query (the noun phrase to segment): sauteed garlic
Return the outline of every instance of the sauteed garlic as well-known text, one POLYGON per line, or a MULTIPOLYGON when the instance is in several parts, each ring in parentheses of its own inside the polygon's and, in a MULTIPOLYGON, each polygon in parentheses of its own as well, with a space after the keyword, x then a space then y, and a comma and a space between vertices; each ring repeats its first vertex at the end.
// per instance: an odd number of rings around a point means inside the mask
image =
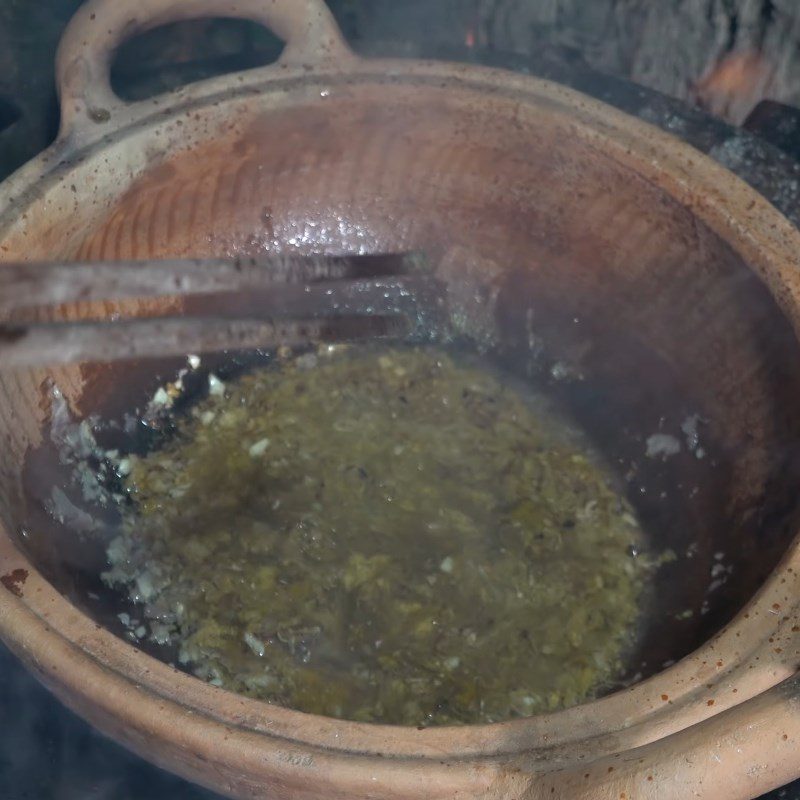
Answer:
POLYGON ((631 645, 649 570, 637 521, 597 456, 539 397, 527 396, 477 359, 435 348, 380 348, 368 346, 285 360, 281 366, 258 370, 215 390, 177 421, 177 435, 155 451, 126 463, 126 486, 132 500, 121 535, 110 545, 107 580, 143 605, 153 639, 179 646, 180 660, 212 683, 304 711, 357 720, 417 725, 495 721, 576 704, 620 677, 622 655, 631 645))

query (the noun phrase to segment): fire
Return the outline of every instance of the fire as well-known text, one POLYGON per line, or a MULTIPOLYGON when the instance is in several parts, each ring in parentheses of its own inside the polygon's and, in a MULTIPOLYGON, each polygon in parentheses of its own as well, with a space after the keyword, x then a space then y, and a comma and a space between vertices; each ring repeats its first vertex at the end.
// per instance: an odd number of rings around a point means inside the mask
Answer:
POLYGON ((750 50, 727 55, 714 64, 691 88, 691 93, 695 102, 703 108, 736 124, 741 123, 756 104, 767 96, 774 71, 772 64, 758 51, 750 50))

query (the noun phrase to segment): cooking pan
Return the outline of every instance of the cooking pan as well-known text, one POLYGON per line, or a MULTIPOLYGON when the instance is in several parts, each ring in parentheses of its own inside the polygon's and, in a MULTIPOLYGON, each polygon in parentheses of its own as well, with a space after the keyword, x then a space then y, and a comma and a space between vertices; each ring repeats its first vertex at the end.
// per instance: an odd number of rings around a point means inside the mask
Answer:
MULTIPOLYGON (((424 729, 369 725, 307 715, 229 693, 184 673, 122 638, 112 600, 91 591, 103 548, 44 513, 40 499, 67 477, 47 446, 57 388, 75 418, 112 417, 140 406, 175 364, 140 362, 0 374, 0 584, 0 636, 40 680, 80 715, 145 758, 232 797, 354 798, 751 798, 800 776, 800 718, 797 508, 800 371, 798 352, 800 235, 771 205, 728 172, 668 135, 560 85, 498 70, 409 60, 362 60, 350 52, 322 0, 90 0, 71 23, 58 52, 57 77, 63 118, 57 142, 0 186, 0 260, 129 259, 287 252, 360 252, 423 249, 449 283, 452 312, 500 363, 526 380, 543 380, 619 471, 653 546, 677 554, 654 579, 657 613, 647 620, 624 687, 579 707, 498 724, 424 729), (166 96, 126 104, 109 86, 110 58, 122 40, 164 23, 205 16, 237 16, 264 24, 287 43, 277 64, 190 85, 166 96), (646 453, 652 435, 670 436, 681 445, 674 457, 646 453), (685 431, 700 430, 700 445, 685 431)), ((58 309, 60 319, 116 314, 120 305, 79 303, 58 309)))

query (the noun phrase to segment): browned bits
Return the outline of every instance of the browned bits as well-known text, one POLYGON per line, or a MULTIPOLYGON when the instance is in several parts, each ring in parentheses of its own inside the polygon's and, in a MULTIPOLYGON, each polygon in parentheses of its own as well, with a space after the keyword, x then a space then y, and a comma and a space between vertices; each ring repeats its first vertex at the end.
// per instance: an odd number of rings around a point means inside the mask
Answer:
POLYGON ((28 578, 28 571, 22 568, 18 568, 0 578, 0 581, 6 589, 16 596, 23 597, 22 586, 28 578))

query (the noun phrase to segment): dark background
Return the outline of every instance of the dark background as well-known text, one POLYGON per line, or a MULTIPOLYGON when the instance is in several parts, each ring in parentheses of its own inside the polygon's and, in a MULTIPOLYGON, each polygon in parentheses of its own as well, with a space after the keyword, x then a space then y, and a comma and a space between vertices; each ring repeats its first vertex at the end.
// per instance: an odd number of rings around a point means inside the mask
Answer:
MULTIPOLYGON (((800 212, 800 115, 785 105, 758 104, 766 99, 800 105, 800 4, 795 0, 331 0, 330 4, 352 45, 365 54, 436 57, 490 64, 555 79, 610 102, 689 141, 743 177, 798 223, 800 212)), ((104 738, 57 703, 0 644, 0 800, 215 800, 217 796, 157 770, 104 738)), ((47 146, 57 132, 58 112, 52 76, 56 42, 80 0, 0 0, 0 180, 47 146)), ((113 72, 114 87, 124 97, 132 99, 166 91, 188 81, 267 63, 279 55, 280 42, 254 25, 220 20, 183 24, 149 34, 122 48, 113 72)), ((769 799, 800 800, 800 784, 771 794, 769 799)))

